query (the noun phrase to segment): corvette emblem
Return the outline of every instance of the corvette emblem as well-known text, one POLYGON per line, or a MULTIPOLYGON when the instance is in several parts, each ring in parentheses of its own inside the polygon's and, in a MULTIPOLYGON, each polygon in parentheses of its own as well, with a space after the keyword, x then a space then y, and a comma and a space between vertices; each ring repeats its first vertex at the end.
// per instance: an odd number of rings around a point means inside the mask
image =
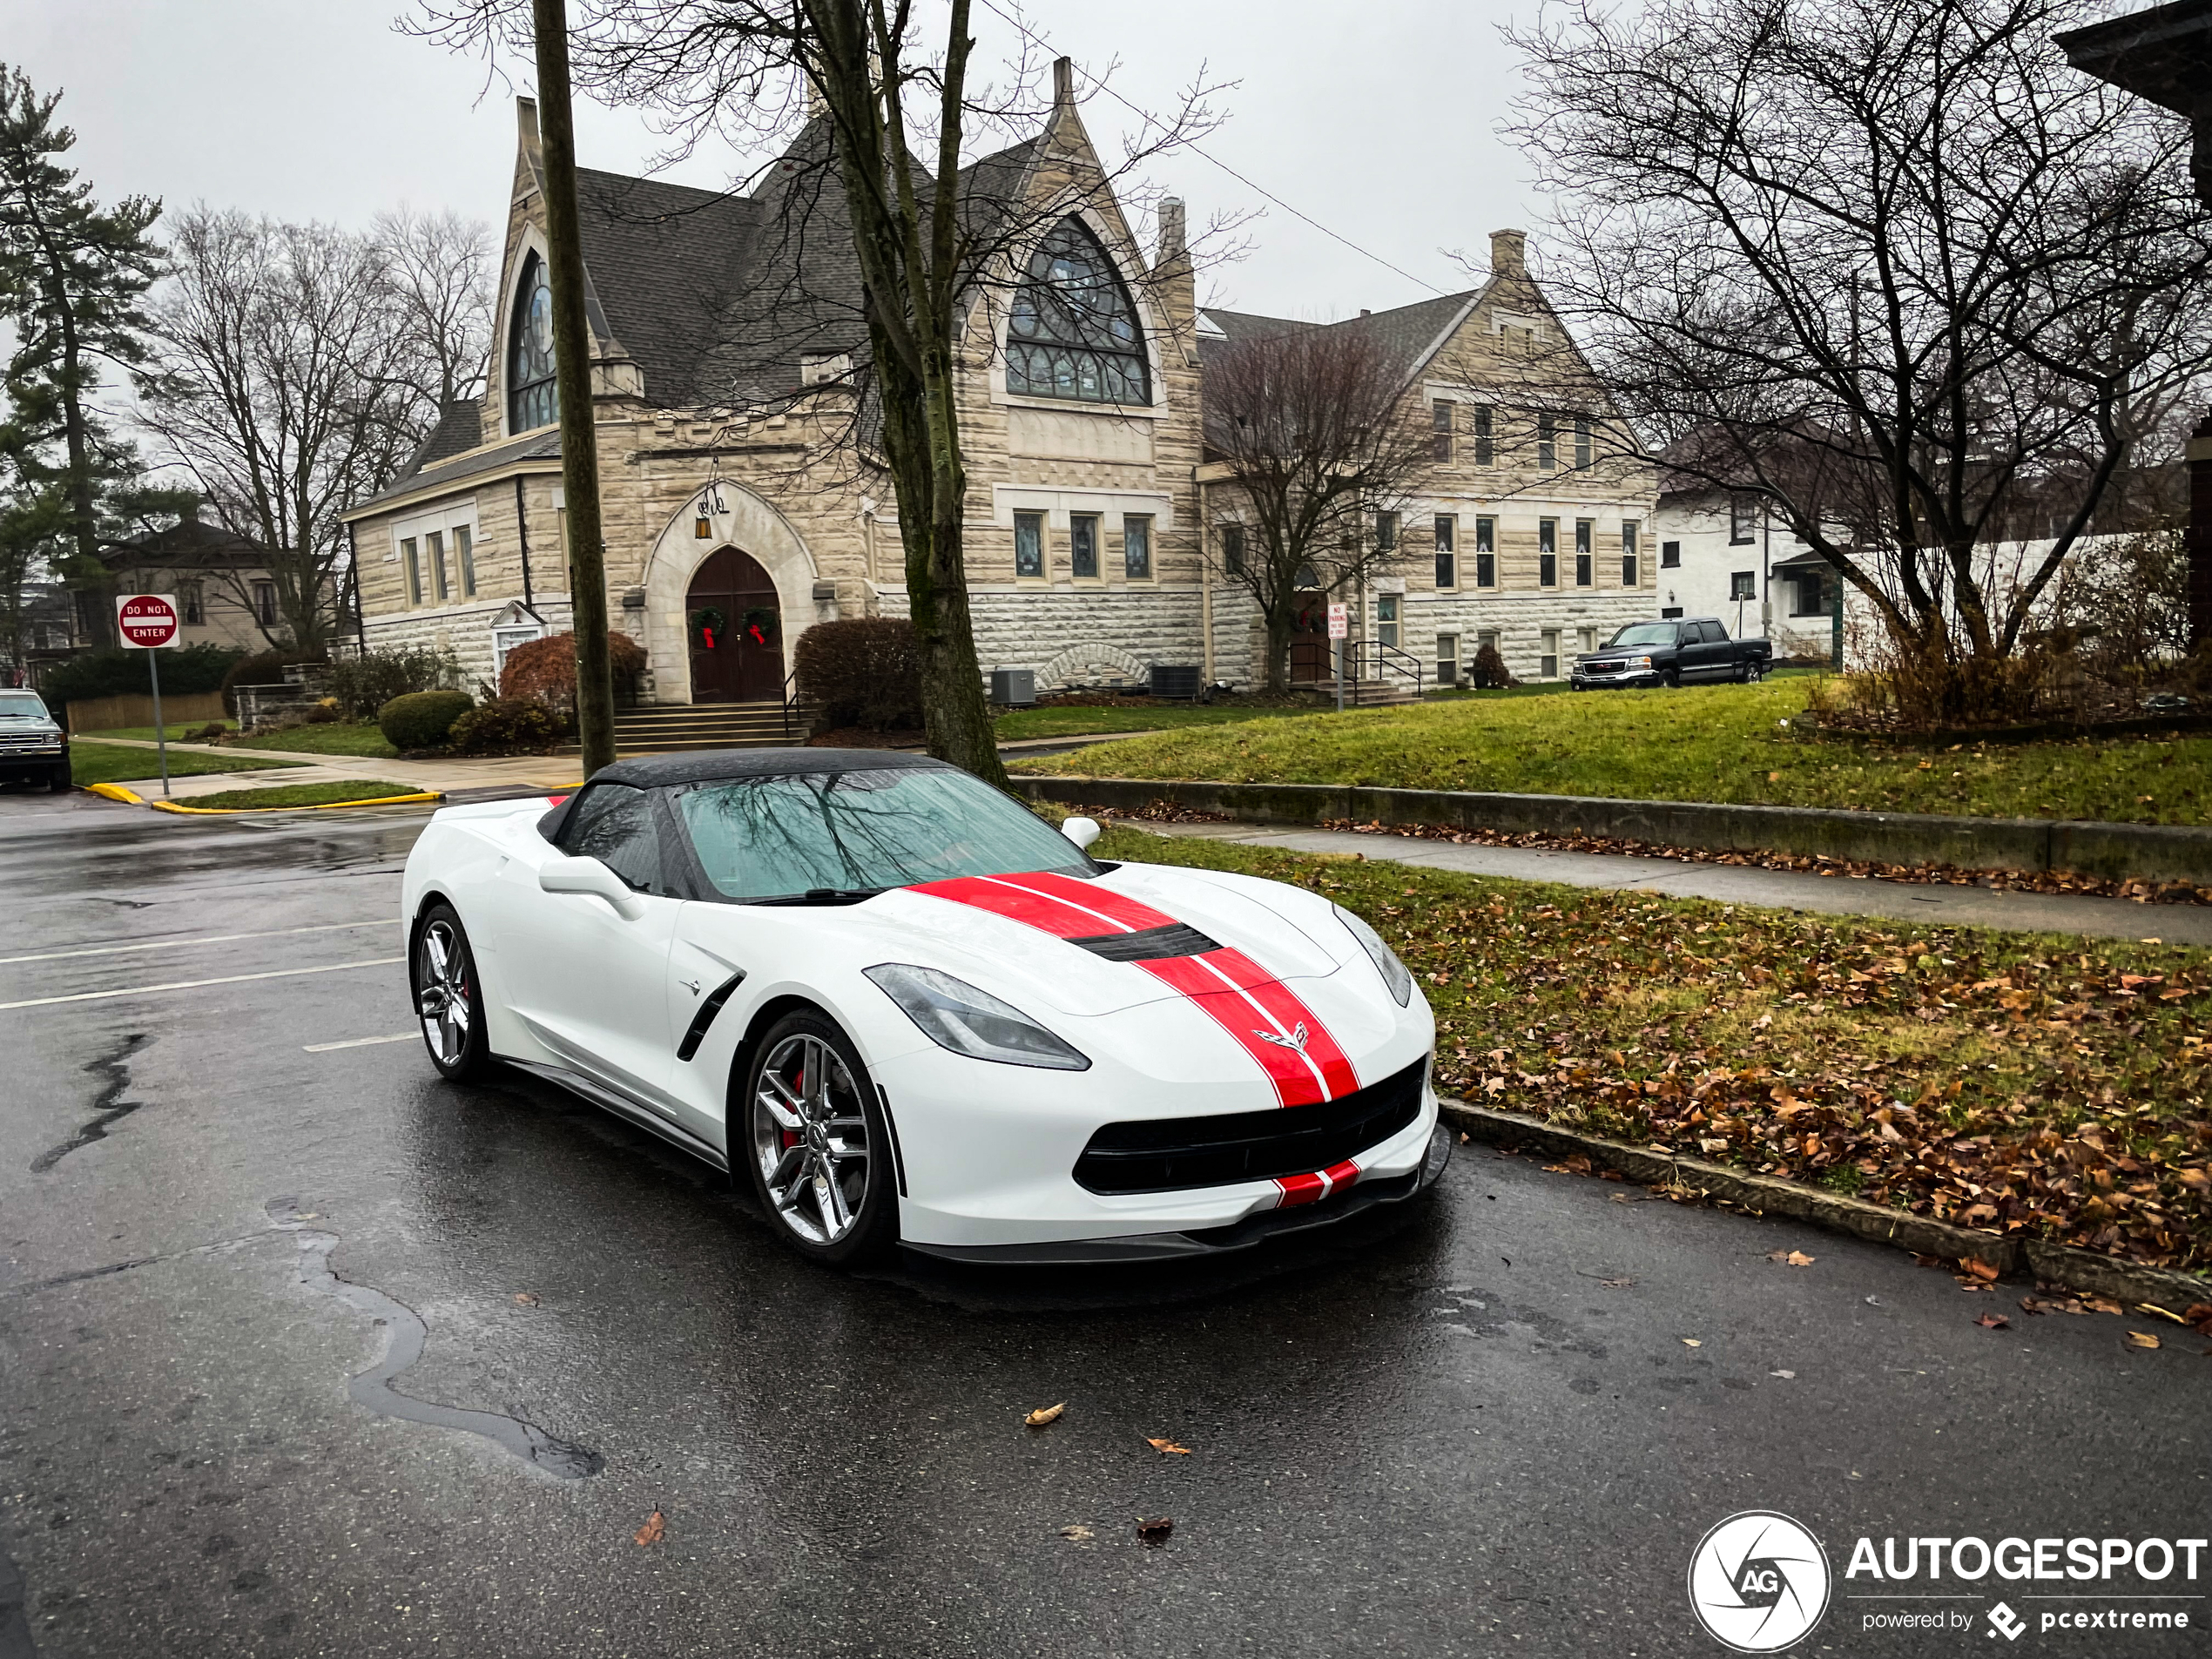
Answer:
POLYGON ((1264 1041, 1278 1046, 1292 1049, 1302 1055, 1305 1053, 1309 1035, 1307 1025, 1302 1020, 1291 1034, 1286 1035, 1267 1031, 1255 1030, 1254 1035, 1264 1041))

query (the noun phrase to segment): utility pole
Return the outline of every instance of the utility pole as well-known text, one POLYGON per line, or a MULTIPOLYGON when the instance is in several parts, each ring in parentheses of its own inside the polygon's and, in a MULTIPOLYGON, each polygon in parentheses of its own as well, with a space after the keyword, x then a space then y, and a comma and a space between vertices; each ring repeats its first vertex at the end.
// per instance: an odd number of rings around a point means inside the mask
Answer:
POLYGON ((549 271, 562 445, 563 491, 571 553, 570 590, 577 670, 577 703, 583 774, 588 778, 614 762, 613 703, 608 641, 609 617, 590 370, 590 345, 584 303, 564 0, 532 0, 538 86, 541 149, 544 172, 549 271))

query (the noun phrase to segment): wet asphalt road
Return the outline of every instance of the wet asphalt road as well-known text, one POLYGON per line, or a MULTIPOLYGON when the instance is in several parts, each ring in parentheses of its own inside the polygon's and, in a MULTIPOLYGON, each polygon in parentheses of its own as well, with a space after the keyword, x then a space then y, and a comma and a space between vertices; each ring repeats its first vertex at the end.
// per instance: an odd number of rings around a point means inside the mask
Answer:
MULTIPOLYGON (((2209 1518, 2202 1341, 2129 1352, 2118 1318, 2023 1316, 2018 1285, 1976 1296, 1905 1257, 1788 1224, 1683 1208, 1464 1146, 1431 1201, 1313 1244, 1141 1273, 969 1273, 913 1263, 855 1279, 796 1264, 709 1170, 544 1086, 444 1087, 413 1041, 306 1051, 408 1029, 400 966, 391 914, 415 818, 349 815, 199 825, 91 802, 0 793, 3 933, 0 1001, 133 990, 0 1013, 0 1655, 1669 1655, 1723 1652, 1691 1620, 1683 1575, 1700 1534, 1731 1512, 1772 1507, 1812 1527, 1838 1574, 1838 1598, 1799 1652, 1989 1652, 1984 1635, 1869 1635, 1841 1573, 1855 1534, 2202 1535, 2209 1518), (1164 1548, 1138 1543, 1136 1516, 1174 1518, 1164 1548), (1033 1433, 1021 1414, 1064 1399, 1065 1417, 1033 1433), (632 1541, 658 1509, 663 1541, 632 1541)), ((2207 1615, 2188 1636, 2028 1635, 2020 1652, 2197 1653, 2207 1615)), ((1998 1586, 1953 1604, 1979 1620, 1998 1586)))

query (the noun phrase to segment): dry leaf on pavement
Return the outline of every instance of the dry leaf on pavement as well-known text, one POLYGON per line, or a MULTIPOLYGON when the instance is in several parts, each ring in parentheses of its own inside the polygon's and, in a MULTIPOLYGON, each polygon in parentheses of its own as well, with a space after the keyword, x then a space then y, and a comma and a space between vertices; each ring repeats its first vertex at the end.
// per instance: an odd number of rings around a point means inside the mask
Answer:
POLYGON ((1136 1528, 1139 1539, 1148 1546, 1157 1547, 1163 1545, 1175 1526, 1172 1518, 1163 1517, 1150 1520, 1140 1518, 1136 1521, 1136 1528))
POLYGON ((2212 1304, 2194 1304, 2186 1309, 2182 1316, 2183 1321, 2196 1330, 2201 1334, 2212 1337, 2212 1304))
POLYGON ((1167 1439, 1148 1438, 1147 1443, 1161 1453, 1170 1454, 1190 1455, 1190 1449, 1167 1439))
POLYGON ((1985 1312, 1973 1321, 1978 1326, 1993 1330, 2009 1327, 2009 1318, 2006 1316, 1985 1312))
POLYGON ((1777 1250, 1769 1253, 1768 1260, 1798 1267, 1812 1265, 1817 1258, 1797 1250, 1777 1250))
POLYGON ((1091 1541, 1095 1535, 1091 1528, 1080 1523, 1072 1523, 1059 1529, 1059 1536, 1069 1541, 1080 1542, 1091 1541))
POLYGON ((1770 1372, 1770 1375, 1776 1378, 1787 1380, 1795 1379, 1797 1374, 1794 1370, 1785 1369, 1777 1369, 1770 1372))
POLYGON ((1626 1288, 1633 1285, 1635 1281, 1631 1278, 1623 1277, 1620 1278, 1602 1278, 1598 1281, 1603 1288, 1626 1288))
POLYGON ((514 1292, 513 1299, 516 1304, 524 1306, 535 1306, 539 1305, 540 1299, 535 1293, 525 1291, 514 1292))
POLYGON ((2137 1348, 2153 1350, 2161 1349, 2161 1344, 2160 1338, 2155 1334, 2130 1330, 2126 1333, 2128 1345, 2137 1348))
POLYGON ((641 1547, 652 1545, 663 1541, 665 1531, 664 1518, 662 1512, 657 1508, 635 1534, 635 1542, 641 1547))
POLYGON ((1702 1339, 1684 1338, 1681 1339, 1684 1346, 1694 1348, 1702 1347, 1702 1339))
POLYGON ((1977 1258, 1966 1258, 1959 1259, 1959 1266, 1963 1272, 1982 1281, 1993 1281, 2000 1277, 2000 1269, 1994 1265, 1977 1258))
POLYGON ((1025 1416, 1024 1422, 1030 1428, 1041 1428, 1055 1421, 1065 1412, 1065 1401, 1047 1407, 1033 1410, 1025 1416))

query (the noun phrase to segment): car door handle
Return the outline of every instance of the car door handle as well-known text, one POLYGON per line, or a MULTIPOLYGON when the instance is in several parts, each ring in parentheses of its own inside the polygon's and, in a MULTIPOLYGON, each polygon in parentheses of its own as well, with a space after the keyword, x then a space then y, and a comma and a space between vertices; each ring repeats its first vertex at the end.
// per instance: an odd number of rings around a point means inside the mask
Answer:
POLYGON ((689 1062, 694 1057, 716 1016, 732 995, 746 976, 744 970, 738 970, 702 1002, 677 1050, 677 1058, 681 1062, 689 1062))

